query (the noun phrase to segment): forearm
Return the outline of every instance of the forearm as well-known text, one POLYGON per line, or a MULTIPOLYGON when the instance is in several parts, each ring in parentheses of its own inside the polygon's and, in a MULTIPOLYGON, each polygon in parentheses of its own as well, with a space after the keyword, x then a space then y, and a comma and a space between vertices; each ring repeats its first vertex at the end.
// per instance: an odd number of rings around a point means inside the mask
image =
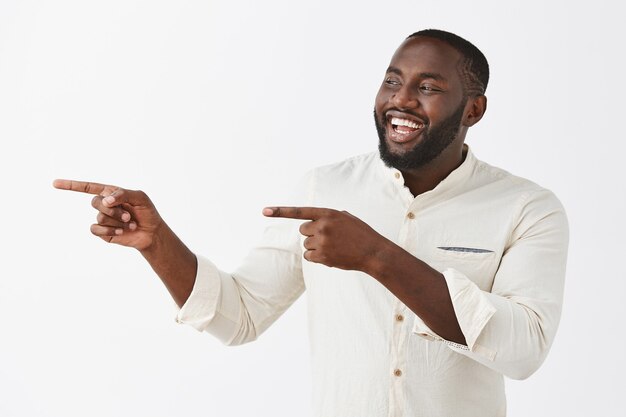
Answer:
POLYGON ((190 295, 194 285, 197 268, 197 258, 164 222, 158 231, 155 235, 152 244, 147 248, 140 251, 160 278, 179 307, 182 307, 190 295))
POLYGON ((367 267, 366 272, 380 282, 417 315, 434 331, 444 339, 460 344, 465 345, 466 341, 459 325, 444 276, 440 273, 392 242, 386 241, 367 267))

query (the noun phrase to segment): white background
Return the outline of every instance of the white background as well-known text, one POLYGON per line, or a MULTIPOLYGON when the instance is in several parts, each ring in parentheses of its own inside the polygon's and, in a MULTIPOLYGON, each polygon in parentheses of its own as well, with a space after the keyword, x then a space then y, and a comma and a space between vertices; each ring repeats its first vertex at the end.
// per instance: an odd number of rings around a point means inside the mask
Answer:
POLYGON ((489 58, 492 73, 487 116, 469 132, 467 140, 478 157, 550 188, 561 198, 570 218, 571 238, 564 311, 556 343, 542 368, 526 381, 507 381, 509 416, 623 416, 624 377, 625 259, 624 115, 624 16, 611 1, 496 2, 404 1, 391 2, 203 1, 68 1, 0 0, 0 172, 2 180, 0 275, 0 416, 289 416, 310 414, 308 348, 302 298, 257 343, 228 349, 209 336, 175 323, 173 303, 157 278, 135 250, 108 245, 88 233, 95 216, 87 196, 52 190, 51 181, 58 177, 106 182, 147 191, 169 224, 192 249, 213 259, 223 269, 232 270, 258 238, 265 222, 259 212, 266 205, 282 203, 299 176, 311 167, 376 149, 377 140, 371 114, 376 91, 392 53, 407 34, 429 27, 451 30, 473 41, 489 58))

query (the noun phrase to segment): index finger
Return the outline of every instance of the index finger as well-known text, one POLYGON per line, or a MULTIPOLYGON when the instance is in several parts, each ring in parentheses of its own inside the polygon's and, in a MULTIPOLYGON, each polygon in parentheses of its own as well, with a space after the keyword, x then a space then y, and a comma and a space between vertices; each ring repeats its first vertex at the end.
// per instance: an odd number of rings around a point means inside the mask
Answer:
POLYGON ((53 183, 53 187, 59 189, 98 195, 105 191, 108 188, 115 188, 113 186, 98 183, 90 182, 77 181, 64 179, 55 179, 53 183))
POLYGON ((274 217, 309 220, 316 220, 328 213, 329 209, 314 207, 267 207, 263 209, 263 215, 270 217, 274 217))

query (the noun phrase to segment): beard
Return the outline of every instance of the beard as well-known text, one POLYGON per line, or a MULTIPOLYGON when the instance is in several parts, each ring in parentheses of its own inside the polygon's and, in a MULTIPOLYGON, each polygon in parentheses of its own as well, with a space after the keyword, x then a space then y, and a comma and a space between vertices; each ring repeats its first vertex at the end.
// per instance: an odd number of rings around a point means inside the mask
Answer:
POLYGON ((454 112, 454 113, 436 125, 429 125, 422 133, 422 140, 411 149, 405 152, 400 154, 392 152, 389 148, 386 137, 386 118, 383 114, 381 119, 374 109, 374 115, 375 123, 379 138, 379 151, 382 161, 389 167, 404 171, 412 170, 420 168, 428 164, 440 155, 456 138, 459 132, 465 104, 465 99, 454 112))

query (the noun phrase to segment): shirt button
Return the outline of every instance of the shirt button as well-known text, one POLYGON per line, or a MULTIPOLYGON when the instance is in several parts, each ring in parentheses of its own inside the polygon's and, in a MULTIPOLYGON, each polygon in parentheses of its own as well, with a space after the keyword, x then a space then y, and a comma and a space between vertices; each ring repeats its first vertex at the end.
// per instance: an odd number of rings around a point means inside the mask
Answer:
POLYGON ((407 215, 407 216, 409 219, 413 219, 415 218, 415 214, 413 212, 409 212, 407 215))
POLYGON ((402 371, 400 369, 396 369, 394 370, 394 374, 396 377, 400 377, 402 375, 402 371))
POLYGON ((396 179, 399 179, 401 175, 399 172, 396 172, 394 175, 396 179))
POLYGON ((403 315, 399 314, 397 314, 395 318, 396 318, 396 321, 400 322, 404 320, 404 319, 403 315))

